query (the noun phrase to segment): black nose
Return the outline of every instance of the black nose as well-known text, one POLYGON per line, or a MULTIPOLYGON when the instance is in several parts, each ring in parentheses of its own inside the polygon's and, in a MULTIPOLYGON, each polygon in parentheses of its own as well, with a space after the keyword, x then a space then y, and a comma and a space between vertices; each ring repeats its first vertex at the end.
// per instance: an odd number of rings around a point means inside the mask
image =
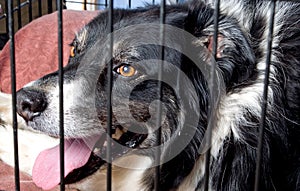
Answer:
POLYGON ((21 116, 27 121, 31 121, 34 117, 38 116, 46 109, 47 105, 47 103, 45 93, 44 93, 41 91, 23 88, 17 92, 17 113, 21 116))

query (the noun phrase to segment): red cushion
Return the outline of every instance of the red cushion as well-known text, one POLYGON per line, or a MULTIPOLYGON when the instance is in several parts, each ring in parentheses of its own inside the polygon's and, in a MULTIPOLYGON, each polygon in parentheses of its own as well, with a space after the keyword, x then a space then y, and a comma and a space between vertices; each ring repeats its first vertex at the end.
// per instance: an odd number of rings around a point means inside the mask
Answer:
MULTIPOLYGON (((33 21, 24 27, 15 34, 15 48, 16 70, 16 84, 17 90, 19 89, 29 82, 37 79, 48 73, 58 70, 58 55, 57 51, 58 47, 57 40, 58 42, 57 21, 57 12, 43 16, 33 21)), ((98 11, 83 11, 63 10, 63 63, 66 64, 68 60, 70 52, 70 47, 69 45, 72 41, 76 32, 99 13, 98 11)), ((0 90, 7 93, 11 92, 10 62, 9 44, 8 42, 0 53, 0 90)))

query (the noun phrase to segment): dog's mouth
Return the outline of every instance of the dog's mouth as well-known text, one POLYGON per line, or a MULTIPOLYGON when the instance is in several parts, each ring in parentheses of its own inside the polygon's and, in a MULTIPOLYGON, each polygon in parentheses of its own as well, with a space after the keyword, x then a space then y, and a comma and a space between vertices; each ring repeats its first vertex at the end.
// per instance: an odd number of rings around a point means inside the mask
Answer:
MULTIPOLYGON (((93 137, 72 139, 65 139, 64 150, 65 148, 64 156, 65 160, 64 164, 65 170, 64 175, 66 184, 69 184, 77 182, 87 177, 97 171, 105 162, 107 146, 106 141, 106 133, 102 133, 104 134, 93 137)), ((36 185, 46 190, 52 189, 60 183, 60 152, 59 145, 49 149, 47 149, 41 152, 35 161, 32 174, 32 179, 36 185)), ((111 146, 112 160, 113 160, 127 153, 131 149, 136 148, 145 139, 147 135, 134 133, 117 128, 116 132, 113 136, 113 142, 111 146)))

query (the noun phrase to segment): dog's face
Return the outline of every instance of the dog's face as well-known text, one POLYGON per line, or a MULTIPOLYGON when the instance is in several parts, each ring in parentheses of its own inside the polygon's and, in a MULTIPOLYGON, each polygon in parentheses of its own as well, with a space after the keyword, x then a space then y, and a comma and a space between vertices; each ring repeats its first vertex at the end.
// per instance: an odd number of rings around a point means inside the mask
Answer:
MULTIPOLYGON (((72 50, 75 54, 70 59, 68 66, 64 68, 64 112, 65 136, 73 138, 90 136, 104 132, 106 128, 107 118, 108 84, 108 65, 110 60, 108 54, 106 31, 103 31, 103 37, 101 37, 94 42, 88 42, 93 40, 87 28, 83 29, 74 41, 72 46, 72 50), (91 43, 90 47, 84 46, 91 43)), ((124 39, 116 39, 124 42, 114 42, 114 48, 112 60, 112 88, 111 92, 112 96, 113 124, 113 130, 119 127, 128 128, 138 125, 140 133, 146 133, 150 130, 151 123, 155 123, 155 100, 158 100, 158 83, 157 76, 160 64, 159 59, 159 45, 132 45, 124 39), (129 124, 135 121, 139 124, 129 124)), ((42 131, 52 136, 59 136, 59 97, 58 72, 48 75, 26 86, 19 93, 19 105, 23 106, 19 108, 19 112, 27 121, 29 126, 37 130, 42 131), (32 100, 34 104, 30 105, 32 100)), ((178 111, 179 105, 178 99, 173 88, 163 82, 162 87, 163 94, 162 101, 171 113, 178 111)), ((178 52, 170 50, 166 56, 169 62, 173 64, 164 75, 175 75, 179 67, 180 57, 178 52)), ((141 33, 135 36, 143 38, 141 33)), ((165 122, 171 122, 167 120, 165 122)))
MULTIPOLYGON (((169 129, 166 131, 176 131, 179 119, 182 121, 187 109, 183 107, 182 95, 189 97, 188 107, 200 109, 199 100, 202 100, 201 109, 205 116, 207 108, 206 98, 197 96, 198 90, 195 90, 194 83, 190 81, 190 71, 194 70, 194 72, 202 82, 196 83, 203 91, 207 91, 206 82, 204 77, 199 69, 192 65, 187 67, 181 65, 181 61, 192 62, 181 54, 182 44, 175 42, 179 31, 183 36, 184 31, 167 29, 168 33, 165 40, 168 45, 165 49, 163 68, 162 95, 159 102, 159 87, 158 72, 162 64, 160 60, 160 41, 158 20, 159 16, 157 10, 150 11, 140 11, 141 18, 138 22, 133 19, 138 13, 126 12, 119 14, 129 14, 128 18, 123 19, 115 24, 116 28, 113 34, 113 56, 109 57, 109 45, 110 35, 105 27, 107 14, 100 15, 97 20, 91 23, 81 30, 72 43, 71 56, 68 64, 64 69, 64 82, 63 86, 64 102, 63 106, 65 133, 66 138, 84 138, 105 132, 107 124, 107 112, 108 92, 111 91, 112 107, 112 129, 131 130, 140 134, 146 134, 153 133, 156 129, 158 103, 162 103, 162 128, 169 129), (109 90, 108 69, 111 60, 112 62, 112 90, 109 90), (181 79, 187 80, 190 82, 178 82, 178 76, 182 75, 181 79), (154 14, 152 18, 148 18, 150 14, 154 14), (144 25, 146 19, 149 23, 144 25)), ((59 100, 58 71, 26 85, 18 94, 18 113, 24 117, 30 127, 55 137, 59 137, 59 100)), ((173 18, 168 22, 184 22, 184 16, 188 13, 179 13, 169 16, 173 18)))
MULTIPOLYGON (((140 149, 137 153, 143 153, 153 159, 154 155, 153 147, 157 144, 156 133, 158 129, 162 132, 161 142, 165 144, 162 149, 162 160, 165 162, 177 157, 182 160, 182 156, 189 152, 188 157, 196 157, 208 123, 208 112, 209 102, 220 95, 211 96, 208 88, 207 81, 211 59, 208 55, 211 51, 212 21, 206 18, 213 12, 200 6, 199 11, 205 12, 201 22, 183 6, 170 8, 170 12, 166 16, 165 34, 164 45, 164 61, 161 60, 161 49, 159 17, 159 9, 157 8, 128 11, 120 10, 115 11, 112 55, 110 55, 111 35, 108 30, 107 23, 108 13, 103 13, 82 29, 72 43, 71 54, 68 65, 64 69, 63 95, 64 100, 63 106, 65 138, 69 140, 79 139, 89 143, 89 148, 93 150, 98 139, 105 135, 108 122, 108 101, 111 94, 111 127, 113 131, 113 139, 119 144, 127 148, 117 152, 113 157, 118 157, 132 149, 140 149), (110 63, 112 68, 112 86, 110 90, 109 82, 109 67, 110 63), (161 67, 162 71, 161 80, 158 80, 161 67)), ((59 137, 59 100, 58 71, 29 84, 18 92, 18 113, 27 121, 28 125, 34 129, 55 137, 59 137)), ((243 80, 237 74, 246 72, 250 64, 238 67, 227 54, 239 54, 239 52, 225 52, 237 44, 233 43, 224 44, 230 40, 225 37, 230 32, 226 31, 220 36, 217 56, 220 60, 220 65, 218 71, 218 80, 230 85, 243 80), (222 74, 226 75, 223 80, 222 74)), ((185 164, 185 174, 191 169, 193 164, 185 164)), ((104 153, 105 149, 103 141, 100 146, 100 155, 104 153)), ((245 60, 251 64, 251 56, 245 60)), ((247 41, 240 36, 239 40, 247 41)), ((229 30, 230 26, 224 29, 229 30)), ((239 30, 237 35, 241 35, 239 30)))
MULTIPOLYGON (((108 121, 108 96, 111 91, 112 124, 113 138, 117 143, 130 149, 140 148, 142 152, 148 152, 149 157, 153 157, 153 150, 149 151, 144 150, 156 146, 156 132, 160 127, 162 134, 162 143, 166 143, 174 135, 181 135, 183 141, 179 143, 182 151, 195 134, 187 131, 195 132, 201 117, 201 123, 205 123, 207 104, 206 95, 199 97, 199 88, 206 92, 206 82, 199 69, 194 65, 190 67, 182 67, 180 63, 184 60, 192 63, 188 58, 182 56, 180 44, 176 42, 178 31, 183 34, 183 30, 172 31, 166 27, 166 31, 170 31, 165 40, 168 45, 165 49, 163 68, 163 79, 160 84, 158 78, 158 72, 162 64, 160 57, 159 13, 156 9, 151 11, 130 12, 118 11, 120 14, 127 15, 127 18, 121 20, 115 24, 116 29, 113 35, 113 44, 112 57, 110 57, 109 43, 110 37, 106 27, 108 14, 104 13, 80 31, 72 43, 71 54, 68 65, 63 69, 64 75, 63 94, 64 134, 67 139, 80 139, 85 141, 96 136, 99 140, 105 135, 108 121), (109 89, 108 66, 112 62, 112 90, 109 89), (196 85, 192 80, 192 75, 197 75, 200 80, 196 85), (191 129, 183 130, 184 125, 189 126, 191 129), (159 103, 162 110, 158 116, 159 103), (132 18, 141 17, 138 22, 132 18), (186 118, 192 119, 185 124, 186 118), (180 75, 183 81, 177 80, 180 75), (145 19, 149 24, 144 24, 145 19), (198 111, 202 110, 201 116, 198 111), (161 85, 161 96, 159 91, 161 85)), ((58 71, 29 84, 18 92, 18 113, 27 121, 28 125, 34 129, 55 137, 59 137, 59 100, 58 71)), ((184 16, 188 13, 178 13, 170 15, 170 22, 183 22, 184 16)), ((99 156, 105 153, 104 142, 101 143, 99 156)), ((122 149, 113 158, 124 154, 126 149, 122 149)), ((88 145, 93 151, 95 141, 88 145)), ((116 20, 121 19, 116 16, 116 20)))

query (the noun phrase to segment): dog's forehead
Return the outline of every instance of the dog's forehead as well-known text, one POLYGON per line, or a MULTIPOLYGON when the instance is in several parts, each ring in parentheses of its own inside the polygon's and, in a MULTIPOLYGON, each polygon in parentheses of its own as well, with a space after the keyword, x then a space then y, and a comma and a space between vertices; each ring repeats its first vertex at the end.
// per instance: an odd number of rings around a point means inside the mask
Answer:
MULTIPOLYGON (((138 36, 126 33, 126 31, 121 31, 121 35, 120 32, 120 28, 113 33, 113 36, 114 34, 112 48, 113 46, 113 56, 125 56, 129 54, 134 57, 138 57, 138 52, 136 47, 136 42, 136 38, 134 43, 132 40, 132 36, 138 36)), ((88 25, 83 28, 76 34, 75 41, 78 47, 77 48, 83 50, 81 49, 86 49, 88 44, 94 44, 93 50, 94 49, 95 51, 95 47, 100 47, 104 48, 107 47, 102 45, 105 44, 109 44, 109 39, 111 34, 105 34, 105 32, 101 33, 97 33, 97 34, 93 33, 93 28, 92 28, 88 25)))
MULTIPOLYGON (((113 41, 112 45, 113 51, 113 57, 121 60, 135 58, 139 59, 154 58, 159 57, 160 35, 159 35, 161 26, 158 19, 159 13, 151 11, 147 12, 132 12, 117 10, 121 13, 114 16, 114 29, 113 33, 109 33, 107 21, 107 13, 102 13, 83 28, 76 36, 75 42, 79 51, 84 50, 85 56, 89 54, 90 59, 95 58, 99 58, 102 56, 109 57, 108 52, 110 45, 110 35, 113 35, 113 41), (150 13, 152 17, 148 17, 150 13), (136 17, 138 13, 138 17, 136 17), (117 16, 122 15, 124 16, 117 16)), ((177 30, 170 29, 170 26, 165 39, 171 47, 177 47, 178 35, 177 30)), ((168 18, 168 22, 174 19, 171 13, 168 18)), ((180 14, 180 18, 184 18, 186 14, 180 14)), ((178 28, 182 28, 181 24, 178 28)))
POLYGON ((125 41, 114 41, 113 46, 113 57, 116 59, 121 59, 119 60, 126 59, 129 57, 134 58, 138 58, 140 55, 138 51, 138 47, 132 46, 129 45, 131 44, 125 41))

